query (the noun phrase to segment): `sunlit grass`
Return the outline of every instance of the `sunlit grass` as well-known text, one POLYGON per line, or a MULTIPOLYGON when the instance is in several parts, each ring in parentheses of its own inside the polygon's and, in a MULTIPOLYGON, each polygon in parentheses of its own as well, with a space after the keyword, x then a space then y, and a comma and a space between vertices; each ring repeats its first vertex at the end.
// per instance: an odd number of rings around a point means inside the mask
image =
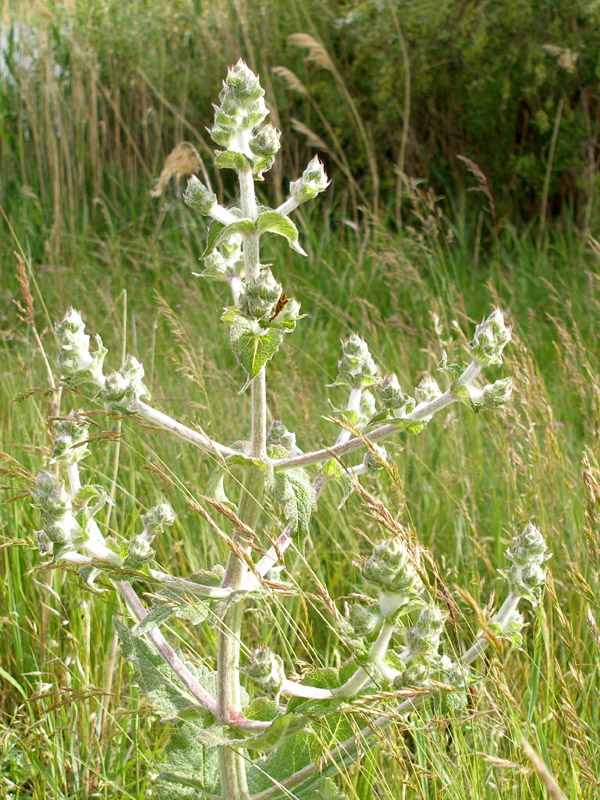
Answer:
MULTIPOLYGON (((365 770, 350 771, 341 780, 350 797, 363 798, 511 797, 544 797, 544 792, 520 744, 525 737, 548 764, 568 797, 594 797, 597 791, 598 647, 588 614, 597 619, 598 573, 584 535, 586 499, 580 466, 584 452, 597 457, 598 352, 592 321, 598 318, 594 257, 560 233, 541 251, 525 237, 504 236, 499 262, 493 257, 473 275, 467 243, 441 244, 376 234, 362 252, 339 225, 325 244, 315 222, 307 231, 313 258, 279 263, 285 289, 299 298, 309 314, 270 368, 269 410, 293 429, 310 431, 299 443, 305 449, 333 440, 336 429, 319 417, 330 414, 326 385, 335 374, 339 337, 356 329, 366 338, 381 369, 397 371, 408 390, 434 365, 444 347, 457 361, 473 322, 500 302, 516 330, 502 373, 515 376, 515 401, 503 413, 474 416, 462 406, 437 419, 418 437, 399 436, 392 446, 400 480, 370 479, 369 486, 414 529, 436 559, 448 589, 465 588, 481 607, 506 591, 497 571, 503 567, 505 546, 528 518, 537 521, 553 552, 552 577, 542 609, 529 614, 523 653, 503 649, 477 668, 485 680, 475 688, 470 710, 450 724, 446 707, 388 735, 365 770), (343 297, 340 314, 332 312, 343 297)), ((150 783, 163 729, 144 709, 116 647, 111 618, 119 609, 109 592, 93 598, 72 573, 39 571, 30 533, 37 523, 25 499, 3 505, 2 658, 3 680, 2 789, 14 798, 142 797, 150 783)), ((40 292, 53 320, 74 302, 111 348, 110 364, 120 364, 124 319, 128 347, 146 363, 156 405, 228 442, 247 436, 247 398, 236 395, 242 381, 218 319, 217 291, 189 275, 196 259, 189 250, 197 235, 176 208, 164 224, 168 236, 151 241, 121 233, 112 262, 89 241, 70 241, 63 261, 34 266, 40 292), (134 252, 138 267, 126 268, 134 252), (174 234, 181 219, 187 228, 174 234)), ((320 581, 334 599, 361 589, 350 559, 366 548, 355 527, 375 538, 379 535, 354 496, 338 515, 339 492, 333 486, 320 503, 306 557, 313 575, 298 556, 289 555, 290 575, 305 591, 253 619, 250 644, 268 636, 299 670, 303 663, 336 664, 346 657, 328 615, 322 618, 317 599, 320 581)), ((211 468, 198 452, 164 434, 124 420, 116 498, 109 525, 115 536, 130 537, 142 509, 165 496, 180 514, 173 539, 160 541, 160 561, 175 572, 223 560, 225 551, 186 504, 186 496, 201 496, 211 468)), ((29 480, 47 457, 46 400, 40 390, 16 403, 18 393, 46 385, 41 359, 26 326, 10 308, 3 326, 2 441, 8 498, 26 493, 29 480)), ((115 442, 100 439, 83 471, 110 486, 115 467, 115 442)), ((214 630, 176 628, 180 644, 210 665, 215 653, 214 630)), ((464 600, 456 594, 458 641, 467 644, 476 624, 464 600)), ((94 401, 64 393, 63 407, 92 406, 94 401)), ((97 432, 116 430, 116 419, 98 415, 97 432)), ((36 296, 37 326, 47 328, 40 301, 36 296)), ((593 539, 598 522, 590 511, 586 521, 593 539)), ((55 348, 48 328, 42 338, 50 355, 55 348)))

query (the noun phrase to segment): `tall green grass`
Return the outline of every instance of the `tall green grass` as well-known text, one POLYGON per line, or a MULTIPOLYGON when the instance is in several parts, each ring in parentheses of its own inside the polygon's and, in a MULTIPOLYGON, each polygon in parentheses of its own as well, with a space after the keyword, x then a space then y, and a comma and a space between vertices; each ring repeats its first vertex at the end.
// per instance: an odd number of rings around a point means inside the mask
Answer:
MULTIPOLYGON (((447 244, 448 219, 437 235, 394 237, 379 228, 363 246, 342 222, 312 220, 305 230, 311 258, 305 263, 274 250, 284 287, 300 299, 308 315, 269 370, 269 409, 292 429, 308 431, 299 444, 306 449, 331 441, 336 429, 322 418, 330 413, 326 385, 335 373, 339 337, 360 330, 382 368, 397 371, 407 389, 434 367, 442 349, 460 358, 464 337, 478 318, 499 302, 516 327, 505 370, 516 378, 515 401, 501 414, 475 416, 461 407, 436 420, 417 438, 400 437, 391 445, 400 476, 369 479, 369 488, 413 527, 440 565, 441 575, 458 603, 457 637, 466 644, 476 628, 467 599, 483 607, 506 590, 498 573, 509 538, 531 517, 542 529, 553 552, 552 575, 543 606, 530 616, 522 653, 501 648, 479 667, 486 679, 474 692, 470 712, 451 722, 445 707, 421 730, 396 728, 368 760, 368 769, 348 770, 340 778, 352 798, 405 798, 544 797, 544 791, 520 744, 523 736, 543 758, 569 797, 594 798, 599 782, 598 731, 598 571, 589 540, 597 544, 598 520, 584 489, 581 460, 586 452, 593 470, 598 454, 597 262, 572 232, 556 232, 541 249, 535 237, 504 230, 495 253, 473 265, 473 240, 459 219, 452 243, 447 244)), ((3 505, 2 652, 2 781, 8 797, 29 798, 142 797, 152 779, 152 757, 160 753, 162 728, 146 713, 117 651, 110 618, 120 611, 108 593, 92 598, 67 571, 40 572, 30 536, 36 522, 25 498, 3 505)), ((218 307, 229 299, 194 278, 196 229, 178 206, 164 217, 162 235, 149 240, 124 229, 111 256, 83 240, 68 240, 61 261, 35 265, 37 325, 50 355, 54 347, 48 318, 58 319, 69 302, 81 307, 92 329, 105 334, 112 364, 120 363, 122 336, 146 365, 156 405, 228 442, 245 436, 249 424, 244 399, 236 395, 241 379, 218 320, 218 307)), ((345 657, 327 615, 324 623, 315 599, 325 586, 333 599, 360 589, 348 558, 364 549, 357 527, 374 539, 380 534, 355 496, 338 515, 338 492, 332 487, 320 503, 305 563, 291 555, 291 574, 305 591, 254 622, 252 636, 257 643, 266 635, 302 669, 302 662, 334 664, 345 657)), ((200 496, 211 468, 196 452, 163 433, 123 422, 115 505, 109 524, 115 535, 130 536, 142 508, 165 495, 180 514, 173 541, 161 541, 161 559, 169 568, 200 567, 225 555, 185 499, 200 496)), ((2 445, 8 499, 24 494, 47 455, 46 400, 39 390, 17 403, 14 398, 29 388, 46 386, 40 355, 13 307, 2 325, 2 445)), ((89 467, 109 485, 114 475, 117 420, 98 414, 98 440, 89 467)), ((210 664, 216 650, 212 629, 175 630, 179 643, 210 664)), ((64 393, 64 408, 93 403, 64 393)))

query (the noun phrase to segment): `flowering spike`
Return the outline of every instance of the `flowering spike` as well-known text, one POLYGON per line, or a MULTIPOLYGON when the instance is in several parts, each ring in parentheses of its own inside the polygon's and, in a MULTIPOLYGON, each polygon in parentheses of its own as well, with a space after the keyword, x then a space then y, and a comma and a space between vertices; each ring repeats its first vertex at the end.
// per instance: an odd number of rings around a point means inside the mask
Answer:
POLYGON ((88 455, 88 449, 87 440, 89 436, 89 424, 81 409, 58 421, 54 443, 53 457, 50 463, 61 461, 67 464, 73 464, 80 461, 88 455))
POLYGON ((60 348, 57 359, 57 363, 62 377, 72 385, 90 382, 102 388, 104 381, 102 367, 107 351, 103 346, 100 337, 96 336, 97 349, 95 353, 90 353, 90 337, 85 332, 85 325, 79 312, 71 306, 65 316, 54 328, 60 344, 60 348))
POLYGON ((550 558, 543 535, 535 525, 528 523, 519 537, 514 551, 506 550, 506 556, 512 563, 507 573, 510 589, 512 593, 530 601, 532 605, 538 605, 547 572, 544 562, 550 558))
POLYGON ((473 340, 468 344, 472 357, 479 366, 484 367, 502 364, 501 353, 511 338, 511 329, 505 325, 503 313, 497 308, 480 324, 476 328, 473 340))
POLYGON ((297 204, 301 204, 309 200, 313 199, 327 188, 329 181, 324 169, 324 165, 316 155, 309 163, 300 178, 290 184, 290 192, 297 204))
POLYGON ((217 198, 215 194, 210 191, 194 174, 189 179, 186 189, 183 196, 185 204, 197 210, 204 215, 210 215, 211 211, 217 202, 217 198))

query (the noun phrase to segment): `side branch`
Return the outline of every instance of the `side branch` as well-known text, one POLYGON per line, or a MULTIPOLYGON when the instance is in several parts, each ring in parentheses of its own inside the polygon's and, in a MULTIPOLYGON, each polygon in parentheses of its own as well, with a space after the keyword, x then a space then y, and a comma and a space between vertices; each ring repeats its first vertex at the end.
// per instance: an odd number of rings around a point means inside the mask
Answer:
POLYGON ((206 435, 188 427, 140 400, 136 400, 132 408, 143 418, 189 442, 205 452, 216 456, 225 457, 239 454, 237 450, 221 444, 211 439, 206 435))
MULTIPOLYGON (((306 454, 285 459, 274 460, 271 465, 277 470, 283 470, 298 467, 303 467, 329 460, 335 456, 340 457, 365 447, 363 439, 353 438, 346 442, 306 454)), ((439 397, 427 403, 420 403, 414 410, 398 421, 409 423, 422 421, 458 400, 458 398, 449 390, 439 397)), ((398 432, 400 426, 396 423, 388 423, 365 435, 365 438, 373 442, 377 442, 398 432)))

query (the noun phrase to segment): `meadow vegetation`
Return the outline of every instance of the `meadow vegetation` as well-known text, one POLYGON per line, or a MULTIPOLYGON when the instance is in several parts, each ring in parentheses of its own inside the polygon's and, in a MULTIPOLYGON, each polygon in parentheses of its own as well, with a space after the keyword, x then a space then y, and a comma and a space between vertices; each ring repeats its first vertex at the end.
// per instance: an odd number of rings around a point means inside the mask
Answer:
MULTIPOLYGON (((494 155, 458 145, 447 124, 470 73, 463 72, 437 130, 494 178, 472 175, 463 184, 451 156, 428 145, 417 170, 412 145, 420 140, 429 88, 413 78, 411 103, 416 122, 391 137, 389 76, 373 94, 363 84, 389 46, 400 61, 405 57, 387 27, 370 26, 378 6, 293 3, 280 15, 278 5, 178 3, 86 3, 6 6, 3 71, 0 164, 2 290, 0 368, 2 478, 0 679, 0 795, 15 800, 144 797, 150 790, 166 740, 122 661, 111 619, 122 612, 112 594, 92 598, 67 568, 41 572, 31 533, 38 523, 25 498, 49 449, 48 379, 13 250, 24 259, 35 325, 51 364, 56 356, 53 326, 73 303, 114 352, 124 346, 143 361, 156 405, 190 425, 197 421, 218 440, 232 443, 250 427, 237 395, 240 376, 219 318, 216 288, 194 277, 206 230, 181 202, 182 179, 174 175, 155 198, 149 194, 174 144, 189 141, 188 157, 227 203, 235 188, 211 168, 205 122, 225 68, 243 54, 262 76, 274 120, 292 145, 262 190, 273 206, 319 144, 335 190, 297 218, 308 259, 301 261, 276 242, 268 246, 280 279, 309 313, 270 367, 269 411, 293 430, 311 431, 301 447, 311 451, 338 434, 329 417, 340 340, 355 330, 368 342, 374 358, 411 387, 435 367, 443 350, 457 360, 481 315, 500 305, 515 329, 505 368, 515 381, 514 400, 500 412, 476 415, 459 405, 417 437, 399 436, 388 449, 398 470, 370 477, 365 485, 428 547, 456 604, 455 641, 468 645, 476 632, 476 615, 503 586, 504 549, 528 520, 535 519, 554 555, 543 604, 528 616, 522 653, 499 644, 479 666, 487 681, 474 689, 469 708, 453 715, 441 705, 435 718, 398 726, 355 768, 351 762, 336 779, 351 800, 524 797, 559 796, 553 776, 567 798, 596 798, 600 781, 599 629, 598 328, 600 308, 594 200, 594 128, 576 113, 577 77, 548 50, 545 55, 565 84, 546 76, 537 88, 550 121, 530 146, 531 175, 502 155, 511 152, 510 136, 497 136, 494 155), (34 53, 17 55, 31 31, 35 29, 34 53), (376 38, 373 51, 362 45, 361 29, 376 38), (292 116, 311 130, 296 125, 296 139, 285 127, 292 116), (317 14, 327 14, 317 51, 317 14), (382 115, 370 108, 381 93, 382 115), (369 62, 361 74, 355 52, 369 62), (467 193, 468 185, 494 192, 467 193)), ((210 467, 190 448, 157 430, 122 421, 97 409, 91 464, 120 499, 102 521, 129 538, 142 511, 165 496, 179 514, 173 540, 158 540, 161 563, 176 571, 224 560, 225 552, 184 499, 205 487, 210 467)), ((356 593, 357 576, 347 556, 367 553, 362 535, 380 537, 364 501, 354 494, 339 514, 340 493, 333 487, 321 498, 306 556, 292 556, 293 574, 305 591, 253 622, 257 643, 267 632, 295 661, 337 666, 344 657, 336 633, 318 616, 316 597, 356 593)), ((393 5, 408 56, 437 63, 437 51, 414 43, 435 41, 429 5, 393 5)), ((584 7, 569 16, 560 3, 547 5, 557 30, 575 30, 559 47, 581 50, 587 70, 593 30, 584 7)), ((215 657, 216 630, 172 625, 179 644, 215 657)), ((481 75, 519 75, 491 52, 481 75)), ((524 34, 533 50, 551 42, 527 28, 524 34)))

